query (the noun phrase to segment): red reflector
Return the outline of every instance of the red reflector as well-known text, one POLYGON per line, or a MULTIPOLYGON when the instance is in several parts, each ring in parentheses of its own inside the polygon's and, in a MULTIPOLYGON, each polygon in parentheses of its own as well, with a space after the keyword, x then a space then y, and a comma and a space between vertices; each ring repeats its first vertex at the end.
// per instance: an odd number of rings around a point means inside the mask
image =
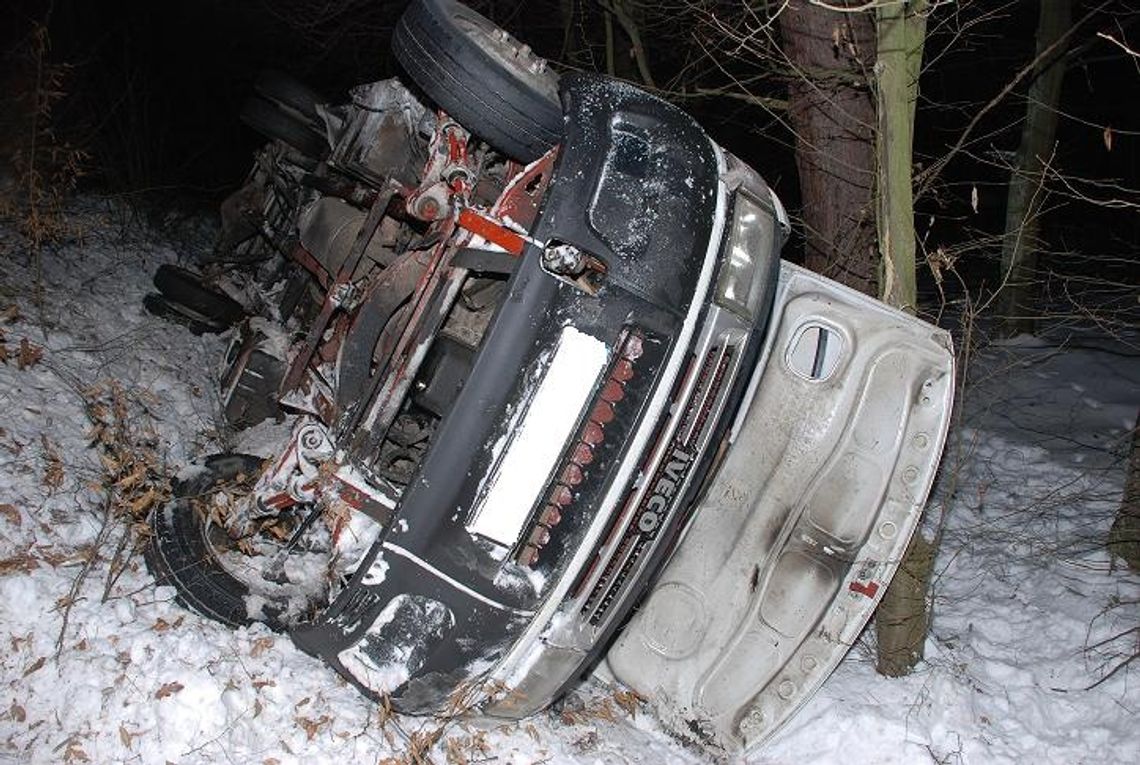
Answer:
POLYGON ((614 410, 612 404, 604 401, 599 401, 596 405, 591 414, 590 419, 594 422, 604 425, 612 421, 614 417, 614 410))
POLYGON ((605 382, 599 398, 612 404, 619 402, 624 398, 624 389, 621 384, 612 379, 605 382))
POLYGON ((515 559, 523 566, 532 566, 538 559, 541 549, 550 540, 550 530, 560 522, 567 507, 574 502, 573 488, 582 483, 588 474, 582 469, 594 461, 593 449, 604 441, 606 425, 615 419, 615 405, 625 398, 624 384, 634 377, 634 361, 642 356, 644 350, 642 337, 633 331, 622 342, 617 357, 612 360, 609 374, 603 383, 587 420, 582 426, 575 444, 547 498, 547 503, 536 519, 531 521, 535 525, 515 559))
POLYGON ((878 582, 872 581, 866 583, 854 581, 849 584, 849 590, 873 599, 877 593, 879 586, 878 582))
POLYGON ((544 509, 539 519, 539 523, 547 527, 551 528, 557 525, 561 520, 561 514, 558 508, 554 505, 548 504, 544 509))
POLYGON ((590 445, 580 441, 575 447, 570 459, 575 464, 579 466, 585 466, 591 463, 594 457, 590 445))
POLYGON ((550 501, 554 504, 560 507, 564 507, 572 502, 573 497, 570 489, 563 485, 559 484, 551 494, 550 501))
POLYGON ((604 431, 600 425, 592 421, 587 423, 580 439, 591 447, 596 446, 602 442, 604 438, 604 431))
POLYGON ((561 482, 569 486, 576 486, 581 483, 583 476, 581 468, 573 463, 569 463, 562 472, 561 482))

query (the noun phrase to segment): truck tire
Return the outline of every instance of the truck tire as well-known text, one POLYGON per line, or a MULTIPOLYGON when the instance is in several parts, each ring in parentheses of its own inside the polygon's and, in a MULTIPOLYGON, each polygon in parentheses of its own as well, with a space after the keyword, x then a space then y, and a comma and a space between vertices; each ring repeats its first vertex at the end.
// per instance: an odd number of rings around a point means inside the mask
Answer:
POLYGON ((156 271, 152 281, 167 303, 184 306, 193 314, 214 323, 228 327, 240 320, 247 314, 242 305, 222 292, 203 283, 200 276, 186 269, 164 263, 156 271))
POLYGON ((493 147, 511 157, 528 163, 539 158, 562 139, 562 112, 557 93, 557 75, 546 67, 546 62, 481 15, 453 0, 413 0, 398 22, 392 41, 394 55, 414 82, 445 111, 493 147))
POLYGON ((307 157, 319 160, 325 159, 330 154, 327 139, 312 127, 265 98, 255 96, 246 100, 239 117, 245 124, 268 138, 281 141, 307 157))
POLYGON ((260 72, 254 80, 254 90, 264 98, 283 106, 301 116, 311 127, 319 132, 323 123, 316 106, 327 101, 316 92, 295 78, 281 71, 271 69, 260 72))
POLYGON ((238 627, 260 622, 277 631, 284 631, 291 625, 310 617, 325 593, 315 593, 288 582, 271 582, 246 572, 246 581, 234 575, 239 566, 221 556, 226 552, 239 558, 242 553, 224 549, 232 544, 223 530, 209 521, 193 499, 209 497, 225 488, 242 490, 252 487, 262 469, 262 458, 247 454, 223 453, 208 457, 189 478, 174 482, 172 500, 151 512, 149 519, 151 533, 144 551, 146 563, 159 585, 173 586, 182 605, 204 616, 232 627, 238 627))

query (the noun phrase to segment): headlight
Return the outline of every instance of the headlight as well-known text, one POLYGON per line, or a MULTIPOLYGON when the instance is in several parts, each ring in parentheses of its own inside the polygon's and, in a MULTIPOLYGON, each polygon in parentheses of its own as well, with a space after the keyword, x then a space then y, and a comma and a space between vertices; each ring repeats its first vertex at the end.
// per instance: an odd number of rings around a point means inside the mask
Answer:
POLYGON ((763 275, 768 270, 760 267, 770 260, 773 245, 774 221, 771 211, 741 191, 735 197, 731 232, 722 259, 721 269, 716 292, 716 302, 750 320, 754 318, 764 285, 763 275))

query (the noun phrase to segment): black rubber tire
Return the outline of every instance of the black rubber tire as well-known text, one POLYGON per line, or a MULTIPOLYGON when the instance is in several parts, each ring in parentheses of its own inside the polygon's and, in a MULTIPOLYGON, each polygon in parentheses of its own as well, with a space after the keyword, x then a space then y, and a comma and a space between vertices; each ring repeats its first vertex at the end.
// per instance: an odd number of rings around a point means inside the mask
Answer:
POLYGON ((232 324, 221 322, 217 322, 197 314, 183 306, 166 300, 161 294, 151 293, 144 296, 143 305, 148 312, 160 318, 169 320, 187 327, 194 335, 211 334, 219 334, 228 330, 232 324))
POLYGON ((547 68, 539 73, 528 71, 527 66, 541 60, 529 53, 512 56, 520 44, 498 29, 488 19, 453 0, 413 0, 400 18, 392 41, 393 54, 414 82, 445 111, 494 148, 518 160, 529 162, 541 156, 562 139, 562 113, 557 94, 557 76, 547 68))
POLYGON ((298 113, 310 126, 319 131, 323 122, 317 110, 317 105, 326 101, 322 96, 292 76, 277 70, 262 70, 254 80, 254 90, 263 97, 298 113))
POLYGON ((211 322, 221 324, 228 327, 245 317, 246 312, 242 305, 222 292, 203 283, 200 276, 189 270, 168 264, 162 264, 156 271, 153 282, 167 302, 184 306, 192 312, 211 322))
POLYGON ((145 552, 145 559, 158 584, 173 586, 182 605, 202 615, 232 627, 246 626, 260 620, 276 631, 283 631, 287 626, 277 617, 286 610, 284 605, 263 607, 263 619, 251 619, 247 603, 250 593, 248 586, 230 574, 217 559, 206 537, 208 529, 201 515, 192 505, 189 498, 207 493, 215 486, 245 476, 252 482, 260 472, 263 459, 251 455, 226 453, 207 457, 200 472, 185 481, 177 481, 173 488, 174 498, 164 506, 152 511, 149 521, 151 533, 145 552))
POLYGON ((309 125, 288 113, 272 102, 257 96, 246 99, 239 116, 245 124, 268 138, 282 141, 308 157, 320 160, 325 159, 329 153, 329 147, 326 138, 309 125))

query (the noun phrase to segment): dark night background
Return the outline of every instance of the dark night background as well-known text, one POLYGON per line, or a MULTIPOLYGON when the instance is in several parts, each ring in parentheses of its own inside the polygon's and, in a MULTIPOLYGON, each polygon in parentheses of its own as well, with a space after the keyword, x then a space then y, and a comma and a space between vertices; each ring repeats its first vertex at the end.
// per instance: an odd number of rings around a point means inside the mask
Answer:
MULTIPOLYGON (((52 119, 60 137, 89 151, 84 185, 105 193, 122 194, 143 207, 211 207, 242 178, 261 137, 240 123, 236 116, 257 72, 270 66, 294 74, 335 102, 354 84, 396 75, 387 42, 404 3, 399 0, 271 1, 170 0, 166 2, 57 0, 53 3, 19 2, 9 6, 0 28, 6 57, 5 96, 19 98, 30 86, 26 55, 29 36, 36 23, 45 25, 50 39, 48 61, 70 65, 52 119)), ((1037 3, 1022 0, 1010 3, 965 3, 942 9, 928 39, 916 130, 916 163, 942 154, 970 119, 1033 56, 1037 3)), ((1137 125, 1140 67, 1128 54, 1094 35, 1101 29, 1126 40, 1137 12, 1123 2, 1075 3, 1074 20, 1094 11, 1074 40, 1064 87, 1056 165, 1072 175, 1138 187, 1137 125), (1105 126, 1112 129, 1111 151, 1105 143, 1105 126)), ((1017 148, 1024 82, 978 125, 982 140, 951 163, 934 193, 918 201, 920 236, 927 232, 927 244, 958 246, 1001 231, 1007 173, 994 159, 1017 148), (979 209, 971 209, 970 198, 976 188, 979 209)), ((799 203, 790 137, 778 120, 754 106, 726 98, 679 98, 717 140, 761 171, 793 210, 799 203)), ((1097 257, 1110 254, 1132 261, 1140 227, 1135 210, 1108 209, 1055 196, 1044 225, 1049 244, 1097 257)), ((500 0, 471 3, 554 61, 565 61, 568 43, 560 0, 500 0)), ((646 48, 659 81, 668 80, 693 58, 695 34, 679 11, 679 22, 646 30, 646 48)), ((601 63, 599 6, 589 1, 575 4, 574 65, 587 67, 601 63)), ((750 75, 763 65, 747 61, 703 68, 688 88, 725 85, 727 75, 750 75)), ((734 2, 703 2, 704 8, 727 15, 741 6, 734 2)), ((962 264, 969 272, 974 252, 968 246, 962 264)), ((771 95, 781 96, 780 82, 772 81, 771 95)), ((1125 193, 1102 188, 1102 197, 1125 193)), ((990 269, 978 258, 982 276, 990 269)))

